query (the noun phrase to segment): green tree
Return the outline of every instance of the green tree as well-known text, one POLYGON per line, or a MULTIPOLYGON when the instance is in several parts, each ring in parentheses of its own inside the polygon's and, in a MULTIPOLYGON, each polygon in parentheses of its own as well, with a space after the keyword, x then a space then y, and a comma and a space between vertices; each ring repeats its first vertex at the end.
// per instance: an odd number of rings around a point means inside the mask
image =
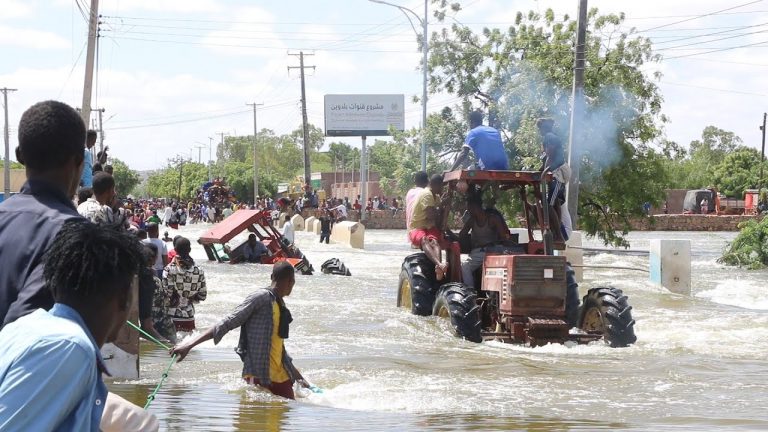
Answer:
POLYGON ((715 168, 713 174, 713 182, 718 191, 730 197, 734 197, 743 198, 745 189, 756 188, 759 180, 760 152, 756 149, 740 146, 726 155, 719 164, 715 168))
POLYGON ((698 189, 716 185, 715 172, 727 155, 732 153, 741 146, 742 140, 732 132, 723 130, 714 126, 706 126, 702 132, 701 139, 694 140, 690 144, 687 158, 681 160, 677 169, 680 175, 675 177, 679 180, 677 188, 698 189))
POLYGON ((115 182, 116 191, 121 196, 126 196, 134 192, 134 190, 140 182, 140 178, 137 172, 129 168, 128 165, 119 159, 113 157, 112 162, 113 170, 113 175, 115 182))
MULTIPOLYGON (((591 235, 597 235, 608 243, 627 245, 621 234, 629 229, 629 217, 642 216, 642 203, 647 202, 658 203, 662 198, 666 180, 662 155, 648 145, 661 137, 660 124, 667 120, 660 112, 662 99, 654 79, 643 74, 644 65, 661 60, 653 51, 649 39, 623 29, 624 14, 599 15, 595 8, 588 12, 585 79, 586 112, 582 123, 587 145, 583 154, 579 209, 581 228, 591 235)), ((567 16, 560 18, 551 9, 543 13, 518 13, 514 24, 505 29, 487 28, 477 33, 459 23, 431 36, 428 68, 430 91, 454 94, 460 101, 458 119, 464 119, 470 110, 479 107, 488 113, 488 123, 501 131, 514 168, 538 168, 536 157, 541 150, 535 126, 536 117, 547 116, 554 119, 557 133, 567 142, 576 22, 567 16)), ((438 19, 461 6, 442 0, 432 0, 439 7, 435 14, 438 19)))
POLYGON ((180 199, 189 199, 194 197, 196 192, 204 183, 208 181, 208 170, 206 165, 192 162, 182 159, 174 159, 168 161, 166 168, 157 171, 147 178, 147 194, 152 197, 171 198, 178 198, 180 189, 180 199))

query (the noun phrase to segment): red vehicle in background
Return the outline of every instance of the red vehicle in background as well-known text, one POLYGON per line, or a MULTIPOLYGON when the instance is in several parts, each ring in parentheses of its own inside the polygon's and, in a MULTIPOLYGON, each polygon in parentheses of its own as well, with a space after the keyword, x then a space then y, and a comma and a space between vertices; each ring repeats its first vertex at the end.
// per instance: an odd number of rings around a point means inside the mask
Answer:
POLYGON ((274 226, 270 210, 238 210, 199 238, 198 243, 202 245, 210 261, 237 263, 242 261, 244 248, 247 242, 245 241, 232 249, 226 244, 245 231, 255 234, 258 240, 264 244, 270 253, 262 257, 261 264, 273 264, 280 261, 287 261, 293 265, 296 270, 306 275, 313 274, 314 268, 303 253, 294 245, 288 242, 274 226))

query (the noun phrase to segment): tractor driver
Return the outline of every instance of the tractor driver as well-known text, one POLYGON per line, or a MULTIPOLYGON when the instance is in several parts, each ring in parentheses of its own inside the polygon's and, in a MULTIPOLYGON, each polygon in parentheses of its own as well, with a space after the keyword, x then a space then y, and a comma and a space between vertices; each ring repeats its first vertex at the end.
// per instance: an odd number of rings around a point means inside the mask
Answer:
POLYGON ((482 266, 486 253, 486 247, 504 240, 510 240, 510 235, 506 224, 498 212, 483 209, 481 196, 477 194, 470 194, 467 203, 467 209, 470 217, 466 222, 459 234, 459 238, 465 238, 471 233, 470 240, 471 250, 466 260, 461 265, 463 283, 469 287, 474 288, 474 272, 482 266))
POLYGON ((412 245, 421 249, 435 265, 436 279, 440 282, 447 274, 449 264, 442 261, 442 250, 440 244, 444 239, 439 224, 440 213, 438 209, 439 199, 443 189, 443 176, 435 173, 430 179, 429 186, 421 190, 415 197, 412 212, 409 218, 410 222, 408 236, 412 245))

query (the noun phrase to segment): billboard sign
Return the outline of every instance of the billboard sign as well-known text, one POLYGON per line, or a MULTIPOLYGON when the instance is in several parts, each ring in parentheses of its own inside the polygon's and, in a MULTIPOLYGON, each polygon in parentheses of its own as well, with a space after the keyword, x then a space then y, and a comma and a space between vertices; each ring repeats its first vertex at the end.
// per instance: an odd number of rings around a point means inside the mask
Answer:
POLYGON ((325 95, 324 99, 325 115, 325 136, 388 136, 390 125, 400 131, 404 130, 404 94, 374 95, 325 95))

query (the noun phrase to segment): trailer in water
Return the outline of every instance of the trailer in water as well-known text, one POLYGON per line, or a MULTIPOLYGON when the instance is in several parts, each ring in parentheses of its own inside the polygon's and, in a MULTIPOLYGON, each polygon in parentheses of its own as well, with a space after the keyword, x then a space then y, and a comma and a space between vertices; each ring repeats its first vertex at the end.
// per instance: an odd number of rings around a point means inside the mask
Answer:
POLYGON ((210 261, 237 263, 242 261, 246 240, 235 248, 231 248, 226 244, 245 231, 255 234, 258 240, 265 245, 269 253, 261 258, 261 264, 273 264, 280 261, 287 261, 293 265, 296 270, 306 275, 312 274, 314 268, 303 253, 286 239, 282 235, 274 226, 270 211, 246 210, 238 210, 221 222, 217 224, 199 238, 198 243, 202 245, 210 261))

